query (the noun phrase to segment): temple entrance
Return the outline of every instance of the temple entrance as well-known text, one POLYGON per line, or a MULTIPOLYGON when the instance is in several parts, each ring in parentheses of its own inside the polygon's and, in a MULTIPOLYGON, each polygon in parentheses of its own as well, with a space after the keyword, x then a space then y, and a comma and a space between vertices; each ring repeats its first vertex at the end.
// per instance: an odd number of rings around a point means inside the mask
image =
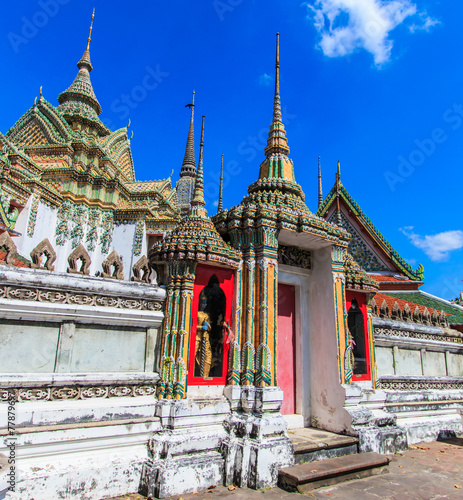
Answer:
POLYGON ((231 319, 233 292, 233 272, 228 270, 205 265, 198 265, 196 272, 193 297, 188 381, 190 385, 225 385, 227 373, 227 357, 230 341, 224 329, 224 322, 230 323, 231 319))
POLYGON ((353 356, 354 360, 353 371, 353 379, 357 381, 364 380, 371 380, 370 359, 369 351, 367 315, 366 306, 366 299, 365 294, 356 293, 348 291, 346 295, 347 316, 349 333, 352 340, 353 356))
POLYGON ((278 283, 278 288, 278 385, 284 392, 284 397, 281 412, 282 414, 289 415, 296 413, 296 368, 295 337, 295 286, 278 283))

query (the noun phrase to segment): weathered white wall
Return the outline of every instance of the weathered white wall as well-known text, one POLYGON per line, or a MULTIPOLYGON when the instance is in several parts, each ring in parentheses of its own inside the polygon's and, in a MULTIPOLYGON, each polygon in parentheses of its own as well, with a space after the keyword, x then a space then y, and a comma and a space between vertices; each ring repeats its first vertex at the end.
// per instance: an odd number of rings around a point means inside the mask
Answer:
POLYGON ((124 266, 124 279, 130 280, 133 265, 141 256, 133 258, 133 250, 136 224, 121 224, 114 226, 112 246, 121 258, 124 266))
POLYGON ((309 291, 309 322, 310 342, 309 346, 311 406, 312 424, 318 427, 335 432, 350 431, 351 417, 344 409, 345 391, 339 380, 337 336, 335 314, 335 304, 332 269, 331 247, 313 251, 312 270, 309 291))

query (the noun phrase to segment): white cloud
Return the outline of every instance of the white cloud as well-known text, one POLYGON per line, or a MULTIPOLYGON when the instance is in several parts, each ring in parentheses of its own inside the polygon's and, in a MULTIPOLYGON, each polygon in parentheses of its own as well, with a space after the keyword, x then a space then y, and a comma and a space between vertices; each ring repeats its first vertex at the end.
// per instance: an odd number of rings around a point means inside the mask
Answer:
POLYGON ((211 204, 215 207, 218 207, 218 200, 216 200, 211 204))
POLYGON ((416 24, 412 24, 409 28, 410 32, 414 33, 414 32, 423 30, 428 32, 430 28, 440 23, 441 22, 436 19, 432 18, 431 17, 427 15, 426 11, 419 13, 420 21, 420 23, 416 24))
POLYGON ((270 75, 266 73, 265 73, 259 76, 259 84, 263 86, 269 86, 271 85, 273 81, 273 77, 270 75))
POLYGON ((406 235, 410 240, 412 244, 418 248, 422 249, 429 258, 434 261, 443 261, 448 259, 450 251, 457 250, 463 248, 463 231, 461 230, 446 231, 433 235, 428 235, 422 236, 413 232, 413 228, 411 226, 400 229, 402 233, 406 235))
POLYGON ((413 32, 422 29, 428 29, 439 22, 429 17, 425 12, 418 12, 416 5, 409 0, 314 0, 308 7, 315 26, 321 37, 319 45, 326 56, 333 57, 345 56, 352 53, 357 49, 362 48, 373 54, 375 65, 380 66, 390 59, 393 42, 388 35, 408 18, 416 22, 408 28, 413 32))

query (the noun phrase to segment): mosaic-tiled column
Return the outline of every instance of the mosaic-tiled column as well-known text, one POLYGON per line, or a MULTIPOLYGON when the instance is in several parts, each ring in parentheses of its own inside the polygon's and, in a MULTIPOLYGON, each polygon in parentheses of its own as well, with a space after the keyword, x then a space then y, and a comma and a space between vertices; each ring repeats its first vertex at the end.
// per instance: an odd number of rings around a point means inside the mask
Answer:
POLYGON ((245 265, 243 261, 241 261, 236 273, 234 307, 235 315, 234 313, 235 320, 231 330, 234 332, 234 338, 231 342, 229 354, 228 367, 228 383, 231 385, 240 385, 241 363, 241 341, 242 337, 241 330, 246 321, 242 321, 242 299, 244 287, 243 276, 245 272, 245 265))
POLYGON ((241 385, 252 385, 254 382, 255 356, 254 338, 255 310, 255 258, 253 250, 247 252, 245 259, 244 271, 245 275, 245 293, 243 293, 243 298, 245 309, 244 333, 243 336, 244 344, 242 348, 242 364, 241 385))
POLYGON ((180 400, 186 396, 186 379, 188 360, 193 289, 196 262, 172 261, 168 263, 169 281, 167 292, 166 310, 164 323, 163 338, 161 347, 162 351, 161 368, 161 380, 159 384, 158 397, 169 399, 175 398, 180 400))
POLYGON ((256 364, 256 385, 263 387, 272 385, 272 381, 275 381, 276 368, 277 324, 275 320, 275 312, 277 309, 277 303, 275 291, 278 287, 277 268, 278 251, 277 250, 277 233, 276 229, 265 226, 259 230, 258 241, 261 246, 258 251, 258 289, 255 291, 258 296, 259 311, 258 320, 259 329, 256 343, 257 347, 256 364))
POLYGON ((332 264, 336 322, 337 338, 339 379, 341 383, 350 383, 353 375, 352 368, 349 363, 349 360, 352 359, 350 352, 351 348, 349 341, 349 334, 347 324, 347 318, 345 288, 344 261, 346 250, 344 247, 335 246, 332 247, 332 264))

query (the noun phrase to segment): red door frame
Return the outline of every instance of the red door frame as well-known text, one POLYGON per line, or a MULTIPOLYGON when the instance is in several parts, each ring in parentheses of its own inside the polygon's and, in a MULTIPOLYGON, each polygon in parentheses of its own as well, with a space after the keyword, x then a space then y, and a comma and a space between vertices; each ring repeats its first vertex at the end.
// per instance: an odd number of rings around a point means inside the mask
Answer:
POLYGON ((194 376, 195 364, 195 351, 197 328, 197 323, 199 300, 199 295, 203 288, 207 286, 211 277, 215 274, 219 281, 220 287, 225 294, 226 302, 225 321, 231 324, 232 307, 233 303, 234 275, 234 271, 202 264, 197 265, 193 294, 192 311, 191 330, 189 352, 189 361, 188 384, 193 386, 198 385, 225 385, 227 380, 228 360, 228 355, 230 344, 224 339, 223 363, 222 376, 218 377, 214 377, 209 380, 204 380, 204 378, 194 376))
POLYGON ((352 299, 355 298, 363 315, 364 321, 365 350, 365 355, 367 372, 366 374, 358 375, 353 374, 353 381, 367 381, 371 380, 371 371, 370 348, 368 326, 367 308, 366 301, 366 294, 353 292, 351 291, 346 291, 346 314, 351 307, 352 299))

